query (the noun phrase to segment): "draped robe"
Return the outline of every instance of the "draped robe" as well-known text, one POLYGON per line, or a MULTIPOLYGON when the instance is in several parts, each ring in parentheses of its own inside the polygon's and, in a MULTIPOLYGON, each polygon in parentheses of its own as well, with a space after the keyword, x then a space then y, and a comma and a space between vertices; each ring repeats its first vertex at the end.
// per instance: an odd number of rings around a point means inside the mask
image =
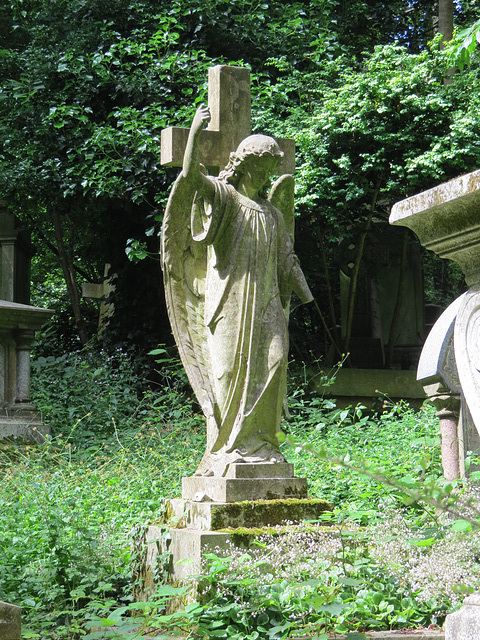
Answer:
POLYGON ((203 366, 202 394, 209 399, 201 403, 207 419, 207 448, 196 475, 224 475, 231 462, 268 462, 283 461, 277 438, 286 390, 286 376, 288 353, 288 314, 286 310, 292 289, 306 302, 312 298, 299 266, 281 212, 266 200, 256 202, 237 192, 234 187, 219 179, 213 179, 215 186, 215 199, 210 205, 197 196, 192 207, 190 226, 193 243, 184 264, 186 287, 195 293, 197 303, 195 323, 202 325, 202 344, 195 347, 203 366), (189 268, 197 262, 205 264, 203 269, 189 268))

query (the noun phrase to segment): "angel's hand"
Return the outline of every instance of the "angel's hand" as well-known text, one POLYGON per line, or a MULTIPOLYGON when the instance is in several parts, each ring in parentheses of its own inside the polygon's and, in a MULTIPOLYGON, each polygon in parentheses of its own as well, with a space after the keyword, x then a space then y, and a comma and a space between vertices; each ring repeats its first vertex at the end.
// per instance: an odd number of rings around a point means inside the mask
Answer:
POLYGON ((202 130, 207 126, 211 119, 210 109, 202 103, 196 112, 192 124, 191 129, 192 133, 196 133, 202 130))

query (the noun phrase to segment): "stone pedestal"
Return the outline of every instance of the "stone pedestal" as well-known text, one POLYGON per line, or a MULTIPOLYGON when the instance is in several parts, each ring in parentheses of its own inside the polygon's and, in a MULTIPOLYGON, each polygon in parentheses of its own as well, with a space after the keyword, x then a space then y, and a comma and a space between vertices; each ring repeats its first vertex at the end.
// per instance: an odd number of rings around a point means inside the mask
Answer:
POLYGON ((144 583, 144 592, 141 597, 146 597, 154 587, 154 569, 161 557, 174 585, 194 580, 202 570, 202 558, 206 552, 217 553, 232 544, 241 548, 249 548, 256 537, 270 528, 320 520, 325 512, 333 510, 327 501, 307 498, 306 480, 294 477, 293 465, 285 463, 267 464, 231 464, 227 471, 227 477, 197 477, 183 478, 182 498, 166 500, 164 522, 149 527, 145 537, 146 551, 143 579, 144 583), (160 525, 170 524, 168 534, 164 535, 165 528, 160 525))
POLYGON ((447 615, 445 622, 445 640, 478 640, 480 637, 480 593, 475 593, 465 599, 464 603, 460 610, 452 614, 447 615))
POLYGON ((0 640, 20 640, 21 636, 21 608, 17 606, 0 601, 0 640))
POLYGON ((186 477, 182 479, 182 498, 196 502, 207 501, 224 503, 237 502, 248 500, 271 500, 289 498, 307 498, 307 484, 305 479, 295 478, 293 474, 293 466, 285 463, 265 464, 231 464, 228 469, 226 477, 208 477, 198 476, 186 477))
POLYGON ((23 304, 0 300, 0 440, 18 439, 33 443, 42 441, 49 432, 48 426, 42 424, 41 417, 31 402, 30 395, 30 349, 35 333, 52 315, 52 311, 23 304))

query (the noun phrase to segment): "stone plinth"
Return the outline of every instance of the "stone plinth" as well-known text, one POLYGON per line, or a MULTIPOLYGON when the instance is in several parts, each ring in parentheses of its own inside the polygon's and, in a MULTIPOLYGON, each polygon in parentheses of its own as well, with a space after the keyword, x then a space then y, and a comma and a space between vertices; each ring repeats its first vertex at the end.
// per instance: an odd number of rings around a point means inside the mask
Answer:
POLYGON ((238 547, 248 549, 258 535, 267 530, 278 526, 287 528, 292 525, 307 522, 321 522, 324 515, 332 510, 332 505, 326 501, 317 499, 308 499, 262 500, 231 503, 197 502, 181 499, 172 499, 165 502, 165 524, 172 523, 167 536, 161 526, 153 525, 148 528, 145 538, 146 552, 143 578, 146 591, 154 587, 153 572, 159 555, 169 555, 167 567, 171 580, 175 583, 194 579, 200 574, 202 567, 202 558, 205 553, 217 553, 228 548, 231 543, 238 547))
POLYGON ((49 431, 47 426, 42 424, 40 416, 31 403, 30 394, 30 350, 35 334, 51 316, 53 311, 22 304, 0 300, 0 440, 6 439, 17 438, 31 442, 41 442, 49 431))
POLYGON ((272 500, 290 498, 307 498, 307 480, 293 477, 293 465, 282 463, 273 463, 271 464, 231 464, 228 469, 226 477, 210 477, 198 476, 186 477, 182 479, 182 497, 186 500, 191 500, 195 502, 209 501, 223 503, 240 502, 246 500, 272 500))
POLYGON ((447 615, 445 622, 445 640, 478 640, 480 637, 480 593, 475 593, 465 599, 464 603, 460 610, 452 614, 447 615))
POLYGON ((0 640, 20 640, 21 636, 21 608, 17 606, 0 601, 0 640))
POLYGON ((333 508, 327 501, 307 498, 306 480, 294 477, 294 466, 287 463, 241 464, 232 464, 228 467, 226 477, 192 477, 183 479, 183 497, 164 501, 165 510, 162 523, 149 527, 142 543, 146 549, 141 575, 144 587, 140 597, 145 599, 154 587, 154 576, 159 557, 167 558, 165 567, 173 584, 195 580, 202 570, 202 558, 206 552, 217 553, 228 548, 231 543, 238 547, 248 549, 262 532, 279 526, 283 528, 308 522, 322 522, 322 517, 333 508), (264 499, 268 493, 274 493, 277 499, 264 499), (221 499, 207 499, 207 491, 209 496, 216 495, 221 499), (300 495, 300 499, 291 495, 296 493, 300 495), (171 526, 166 534, 165 525, 171 526))
POLYGON ((231 503, 195 502, 182 499, 171 499, 166 502, 166 508, 168 519, 176 523, 175 526, 179 528, 190 528, 201 531, 217 531, 229 528, 259 528, 267 526, 283 525, 287 523, 296 524, 306 521, 316 521, 326 512, 330 512, 332 507, 327 501, 315 499, 260 500, 231 503))
POLYGON ((470 287, 480 281, 480 253, 478 249, 480 242, 480 218, 478 214, 480 207, 480 170, 455 179, 395 204, 392 209, 389 222, 394 225, 405 226, 414 231, 423 245, 443 258, 451 259, 458 263, 465 275, 467 283, 470 287))
POLYGON ((322 397, 327 395, 335 398, 339 407, 350 406, 360 403, 370 408, 374 400, 380 398, 388 398, 395 402, 401 399, 408 401, 411 405, 419 407, 426 400, 426 395, 421 383, 416 381, 416 371, 404 370, 367 369, 343 368, 339 370, 327 371, 314 377, 312 383, 315 389, 322 397), (325 384, 325 373, 328 378, 328 384, 325 384))

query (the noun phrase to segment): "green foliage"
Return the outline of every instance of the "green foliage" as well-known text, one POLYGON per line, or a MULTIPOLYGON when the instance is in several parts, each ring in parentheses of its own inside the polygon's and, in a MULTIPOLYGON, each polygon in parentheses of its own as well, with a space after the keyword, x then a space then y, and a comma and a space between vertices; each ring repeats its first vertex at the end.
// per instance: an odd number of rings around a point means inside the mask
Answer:
POLYGON ((77 429, 80 434, 75 434, 75 440, 105 436, 115 433, 118 423, 124 428, 129 425, 139 408, 142 381, 130 355, 119 350, 114 355, 88 350, 69 353, 59 357, 40 357, 32 363, 33 373, 32 395, 42 411, 44 421, 50 425, 54 436, 64 432, 66 425, 73 425, 72 432, 77 429))
POLYGON ((354 408, 337 409, 334 399, 320 399, 301 384, 291 391, 289 406, 292 418, 285 425, 287 436, 294 444, 294 449, 288 452, 289 459, 295 464, 296 471, 301 477, 308 476, 313 495, 326 498, 334 504, 342 504, 343 509, 349 516, 365 522, 386 508, 401 508, 405 501, 401 488, 402 479, 425 477, 438 478, 442 474, 440 454, 440 440, 434 407, 426 405, 419 413, 407 406, 393 405, 385 398, 374 413, 359 405, 354 408), (372 469, 393 480, 390 485, 380 483, 374 478, 363 475, 352 475, 351 470, 341 466, 340 461, 347 463, 354 461, 366 471, 372 469), (328 459, 315 455, 319 451, 328 451, 328 459), (406 438, 410 444, 409 448, 404 447, 406 438))
MULTIPOLYGON (((158 252, 157 233, 168 189, 176 172, 167 172, 159 163, 159 135, 164 126, 188 124, 197 101, 205 99, 207 67, 220 63, 247 65, 253 70, 254 129, 295 137, 298 151, 298 211, 301 217, 299 243, 305 243, 305 255, 318 256, 320 235, 328 231, 330 253, 340 237, 356 232, 379 184, 380 194, 375 214, 383 218, 394 200, 473 167, 479 161, 475 135, 479 118, 475 95, 467 88, 475 79, 473 70, 446 90, 440 81, 447 62, 438 54, 426 54, 435 3, 431 0, 415 0, 406 12, 404 2, 379 2, 326 0, 283 2, 204 0, 102 2, 36 0, 29 2, 12 2, 1 10, 5 29, 0 32, 0 133, 0 191, 3 200, 35 228, 41 253, 55 251, 56 242, 52 222, 53 210, 60 214, 66 249, 82 280, 100 281, 106 261, 126 285, 117 291, 120 312, 126 321, 139 309, 156 340, 167 341, 165 310, 161 305, 147 318, 149 292, 155 290, 153 262, 147 277, 124 279, 125 245, 135 260, 158 252), (140 281, 145 288, 134 304, 130 304, 140 281)), ((112 343, 139 343, 143 332, 112 326, 112 343)), ((306 269, 320 300, 324 298, 325 276, 314 261, 306 269)), ((49 269, 50 259, 38 259, 37 280, 49 269)), ((460 13, 472 18, 472 10, 462 8, 460 13)), ((58 335, 68 323, 57 324, 58 335)), ((319 322, 308 319, 316 330, 319 322)))
POLYGON ((437 425, 431 410, 415 413, 406 407, 385 405, 383 413, 367 414, 362 408, 338 410, 333 401, 310 396, 303 383, 292 381, 288 435, 305 444, 284 448, 298 475, 307 477, 313 494, 334 502, 336 511, 328 526, 281 528, 259 540, 255 550, 230 550, 228 559, 210 556, 203 581, 203 599, 177 614, 167 615, 165 609, 171 597, 184 597, 184 591, 162 585, 148 603, 132 602, 138 552, 129 542, 150 522, 158 522, 163 512, 161 497, 179 495, 181 476, 192 475, 205 446, 204 422, 183 392, 186 374, 162 346, 153 353, 162 385, 142 391, 131 374, 134 366, 126 354, 94 357, 86 350, 34 366, 35 398, 54 428, 54 436, 38 447, 3 445, 0 456, 3 481, 0 493, 0 564, 0 598, 23 607, 25 637, 46 639, 118 638, 129 629, 139 637, 164 637, 172 633, 231 638, 280 638, 313 631, 320 636, 333 629, 360 634, 365 630, 430 624, 460 602, 463 593, 478 588, 479 580, 473 559, 478 553, 478 538, 470 531, 478 514, 473 506, 462 510, 462 516, 442 520, 421 495, 430 478, 437 480, 435 496, 453 498, 445 507, 454 507, 462 485, 440 487, 437 425), (407 488, 419 492, 415 501, 404 499, 407 488), (310 447, 328 450, 328 455, 313 456, 310 447), (391 479, 386 486, 380 473, 391 479))
POLYGON ((36 403, 50 423, 54 435, 36 448, 5 444, 0 450, 0 465, 3 479, 0 495, 0 565, 0 599, 14 602, 22 607, 26 637, 49 639, 73 639, 84 635, 84 621, 119 602, 128 603, 132 596, 134 556, 130 546, 133 529, 159 517, 162 512, 162 496, 179 494, 181 476, 193 473, 204 446, 204 435, 201 421, 179 389, 182 378, 170 360, 169 376, 164 371, 163 384, 156 392, 139 388, 138 373, 127 355, 120 352, 113 356, 83 351, 57 358, 44 359, 34 365, 33 386, 36 403))

